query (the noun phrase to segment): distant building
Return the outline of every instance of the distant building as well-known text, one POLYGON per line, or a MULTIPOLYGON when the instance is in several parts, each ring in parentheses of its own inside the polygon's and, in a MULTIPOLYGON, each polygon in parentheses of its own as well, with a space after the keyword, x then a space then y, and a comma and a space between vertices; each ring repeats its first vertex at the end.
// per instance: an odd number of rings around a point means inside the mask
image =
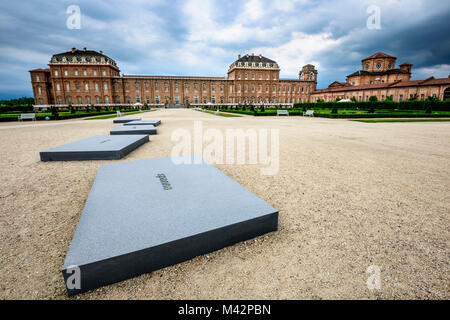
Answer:
POLYGON ((313 65, 305 65, 299 73, 299 79, 279 79, 280 68, 276 62, 260 55, 248 54, 240 57, 230 65, 227 77, 156 76, 136 75, 122 75, 115 61, 101 52, 83 49, 79 50, 74 48, 70 51, 52 56, 48 69, 40 69, 30 70, 31 79, 36 107, 43 107, 54 106, 60 107, 94 105, 106 106, 123 105, 131 105, 139 103, 155 106, 186 104, 193 106, 200 106, 209 104, 222 105, 252 104, 257 105, 290 105, 301 102, 307 102, 312 92, 316 89, 317 81, 317 71, 313 65))
POLYGON ((312 102, 317 102, 319 99, 327 102, 339 99, 355 99, 358 101, 368 101, 371 96, 377 96, 379 101, 384 101, 389 97, 396 101, 402 101, 411 99, 426 100, 429 96, 443 100, 450 99, 450 77, 438 79, 431 77, 424 80, 420 80, 410 81, 413 64, 407 63, 403 63, 396 69, 396 62, 397 58, 381 52, 379 52, 369 57, 362 60, 362 69, 347 76, 346 82, 340 82, 336 81, 329 85, 328 89, 320 89, 313 92, 310 98, 312 102))

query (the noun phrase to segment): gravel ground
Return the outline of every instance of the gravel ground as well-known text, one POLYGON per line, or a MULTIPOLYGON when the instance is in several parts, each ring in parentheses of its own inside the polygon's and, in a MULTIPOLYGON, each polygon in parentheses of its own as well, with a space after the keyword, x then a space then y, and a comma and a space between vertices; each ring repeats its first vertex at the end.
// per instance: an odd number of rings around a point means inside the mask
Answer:
MULTIPOLYGON (((279 231, 220 250, 165 269, 76 296, 72 299, 449 299, 450 123, 362 123, 343 120, 291 117, 253 117, 227 118, 190 110, 162 110, 141 115, 145 119, 160 119, 164 122, 158 129, 158 135, 120 161, 170 156, 172 147, 171 134, 177 128, 193 129, 193 120, 203 120, 203 129, 214 128, 224 131, 228 128, 254 129, 263 128, 280 129, 280 170, 276 176, 261 176, 259 165, 216 165, 224 172, 279 210, 279 231), (372 265, 381 267, 381 289, 372 291, 367 288, 367 268, 372 265)), ((87 121, 78 119, 56 122, 0 123, 0 299, 67 299, 61 273, 63 262, 98 168, 104 161, 43 163, 39 161, 39 151, 98 134, 107 134, 113 126, 112 119, 87 121)))

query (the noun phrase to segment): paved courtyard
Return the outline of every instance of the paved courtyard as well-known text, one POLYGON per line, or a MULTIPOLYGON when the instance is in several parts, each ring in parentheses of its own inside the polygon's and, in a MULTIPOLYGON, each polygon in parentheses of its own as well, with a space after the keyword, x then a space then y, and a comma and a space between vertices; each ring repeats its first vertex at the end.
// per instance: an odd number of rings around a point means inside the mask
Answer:
MULTIPOLYGON (((260 174, 261 165, 216 165, 222 171, 279 210, 279 230, 275 232, 192 260, 77 296, 71 299, 331 299, 345 298, 366 299, 449 298, 450 128, 450 122, 422 123, 364 123, 316 118, 288 117, 222 117, 191 110, 174 109, 143 113, 142 119, 162 119, 157 135, 150 136, 150 141, 119 161, 126 161, 170 156, 175 142, 171 142, 172 131, 180 128, 193 131, 195 120, 202 120, 203 129, 280 129, 280 165, 278 174, 266 177, 260 174), (373 265, 381 267, 381 289, 372 291, 367 288, 367 268, 373 265)), ((49 122, 0 123, 0 299, 42 298, 67 299, 61 273, 61 268, 99 165, 109 161, 67 162, 39 162, 39 151, 95 135, 107 134, 114 126, 111 120, 73 120, 49 122)), ((220 185, 216 190, 204 190, 220 195, 220 185)))

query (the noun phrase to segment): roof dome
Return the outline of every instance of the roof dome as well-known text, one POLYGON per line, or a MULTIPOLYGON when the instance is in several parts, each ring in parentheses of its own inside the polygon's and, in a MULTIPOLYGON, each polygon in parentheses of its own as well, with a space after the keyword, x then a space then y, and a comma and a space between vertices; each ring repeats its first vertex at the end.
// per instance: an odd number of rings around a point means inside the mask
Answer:
POLYGON ((279 67, 277 63, 275 61, 265 57, 260 54, 261 55, 247 54, 242 56, 238 54, 238 59, 230 65, 230 70, 236 68, 255 68, 274 69, 278 69, 279 67))
POLYGON ((93 50, 86 50, 86 48, 79 50, 73 47, 71 51, 70 51, 53 55, 50 61, 50 64, 107 64, 117 68, 117 65, 115 61, 102 53, 102 51, 98 52, 93 50))

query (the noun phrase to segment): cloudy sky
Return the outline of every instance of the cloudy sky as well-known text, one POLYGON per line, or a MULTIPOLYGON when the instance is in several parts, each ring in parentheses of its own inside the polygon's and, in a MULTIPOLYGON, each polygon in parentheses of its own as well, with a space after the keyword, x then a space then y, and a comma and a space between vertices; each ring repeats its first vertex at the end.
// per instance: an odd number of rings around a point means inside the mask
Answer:
POLYGON ((361 59, 379 51, 397 56, 399 64, 406 61, 414 64, 413 79, 422 79, 432 75, 436 77, 448 77, 450 73, 450 0, 388 0, 382 1, 344 0, 174 0, 104 0, 56 1, 46 0, 1 0, 0 8, 0 99, 32 95, 28 69, 46 67, 52 54, 68 51, 73 47, 100 50, 117 62, 124 74, 225 76, 230 64, 241 54, 250 53, 261 54, 278 62, 281 68, 281 78, 296 78, 301 67, 308 63, 316 65, 319 71, 319 88, 325 87, 335 80, 344 81, 347 75, 360 69, 361 59), (70 29, 66 26, 69 15, 66 10, 72 5, 78 5, 81 11, 81 29, 70 29), (377 6, 380 10, 380 29, 368 28, 367 21, 373 13, 367 11, 370 6, 377 6))

